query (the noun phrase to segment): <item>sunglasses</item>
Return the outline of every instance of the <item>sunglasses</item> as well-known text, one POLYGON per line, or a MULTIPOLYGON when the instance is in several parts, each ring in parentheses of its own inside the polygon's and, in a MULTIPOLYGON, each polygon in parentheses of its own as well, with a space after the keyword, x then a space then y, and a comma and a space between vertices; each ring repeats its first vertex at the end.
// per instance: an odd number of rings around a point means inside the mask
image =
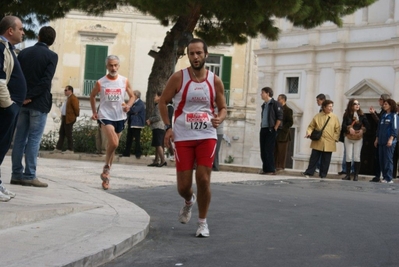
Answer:
POLYGON ((358 103, 354 102, 353 105, 361 105, 358 103))

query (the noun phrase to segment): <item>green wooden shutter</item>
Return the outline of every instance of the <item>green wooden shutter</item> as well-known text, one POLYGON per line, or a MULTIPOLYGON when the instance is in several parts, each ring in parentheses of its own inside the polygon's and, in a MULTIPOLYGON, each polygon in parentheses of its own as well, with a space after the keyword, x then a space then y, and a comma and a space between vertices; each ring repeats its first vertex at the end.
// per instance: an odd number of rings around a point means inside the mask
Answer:
POLYGON ((221 78, 224 85, 224 89, 226 90, 230 90, 231 76, 232 58, 233 57, 223 56, 222 69, 222 73, 221 78))
POLYGON ((108 47, 106 46, 87 45, 86 47, 85 70, 85 72, 84 79, 89 80, 97 80, 106 74, 106 71, 105 62, 108 52, 108 47))

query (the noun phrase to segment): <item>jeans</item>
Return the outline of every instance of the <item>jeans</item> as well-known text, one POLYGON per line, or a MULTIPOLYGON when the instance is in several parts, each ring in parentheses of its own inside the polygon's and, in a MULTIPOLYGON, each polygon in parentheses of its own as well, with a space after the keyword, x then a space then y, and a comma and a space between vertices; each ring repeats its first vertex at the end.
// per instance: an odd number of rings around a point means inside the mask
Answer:
POLYGON ((20 179, 27 180, 31 180, 36 178, 37 157, 43 132, 46 124, 47 114, 42 112, 22 107, 18 118, 16 131, 14 139, 14 143, 11 157, 12 161, 12 174, 11 179, 16 180, 20 179), (22 163, 22 159, 25 153, 25 169, 22 163))

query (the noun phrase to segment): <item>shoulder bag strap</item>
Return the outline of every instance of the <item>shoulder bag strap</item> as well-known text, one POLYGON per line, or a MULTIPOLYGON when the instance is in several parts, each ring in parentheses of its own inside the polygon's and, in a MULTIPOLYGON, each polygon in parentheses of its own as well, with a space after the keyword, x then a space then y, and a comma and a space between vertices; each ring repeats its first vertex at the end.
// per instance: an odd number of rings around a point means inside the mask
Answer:
POLYGON ((326 122, 321 130, 322 132, 324 130, 330 119, 330 118, 329 116, 326 122))

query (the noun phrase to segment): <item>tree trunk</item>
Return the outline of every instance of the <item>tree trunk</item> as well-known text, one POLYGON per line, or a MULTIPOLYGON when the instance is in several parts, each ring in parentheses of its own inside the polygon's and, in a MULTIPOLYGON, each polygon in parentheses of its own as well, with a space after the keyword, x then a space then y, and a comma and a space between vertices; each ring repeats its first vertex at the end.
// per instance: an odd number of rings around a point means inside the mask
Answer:
POLYGON ((200 16, 200 7, 196 7, 192 9, 191 15, 185 16, 180 16, 175 24, 167 34, 157 56, 154 60, 154 63, 151 72, 149 76, 148 85, 146 96, 146 118, 149 118, 153 114, 154 106, 154 97, 158 91, 162 92, 169 78, 174 72, 176 63, 179 57, 177 51, 184 51, 184 47, 178 47, 177 45, 184 32, 193 32, 198 20, 200 16))

